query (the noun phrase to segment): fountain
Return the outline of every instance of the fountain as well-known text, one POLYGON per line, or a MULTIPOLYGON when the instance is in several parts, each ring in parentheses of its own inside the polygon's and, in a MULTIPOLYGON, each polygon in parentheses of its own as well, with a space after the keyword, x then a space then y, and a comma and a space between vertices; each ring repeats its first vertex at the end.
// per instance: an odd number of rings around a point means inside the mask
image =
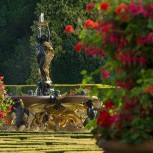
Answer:
POLYGON ((33 94, 33 91, 29 91, 29 95, 19 96, 7 96, 13 100, 12 111, 8 117, 9 123, 9 127, 5 130, 29 131, 78 131, 83 130, 85 123, 87 119, 93 119, 97 113, 95 108, 96 102, 100 102, 96 96, 90 97, 87 95, 67 95, 67 93, 61 94, 59 90, 55 90, 53 87, 52 81, 49 75, 49 68, 51 61, 54 56, 54 52, 50 40, 50 32, 48 24, 44 19, 44 15, 42 12, 40 16, 39 22, 36 22, 37 29, 37 33, 38 49, 37 59, 39 70, 40 77, 41 79, 38 83, 37 88, 35 94, 33 94))

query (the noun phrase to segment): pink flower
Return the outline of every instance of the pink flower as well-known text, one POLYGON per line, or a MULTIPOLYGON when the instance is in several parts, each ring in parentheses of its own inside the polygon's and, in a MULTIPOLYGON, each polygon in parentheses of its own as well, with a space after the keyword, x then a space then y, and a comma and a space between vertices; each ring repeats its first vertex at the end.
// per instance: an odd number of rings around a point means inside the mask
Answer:
POLYGON ((122 64, 124 64, 125 65, 127 61, 126 55, 124 54, 122 54, 121 58, 122 64))
POLYGON ((105 55, 104 51, 99 49, 98 52, 98 54, 100 57, 104 57, 105 55))
POLYGON ((137 56, 133 56, 131 59, 134 64, 136 64, 137 60, 137 56))
POLYGON ((106 79, 109 78, 110 75, 108 70, 104 69, 102 69, 101 72, 102 78, 106 79))
POLYGON ((116 84, 118 87, 122 87, 123 85, 121 84, 123 84, 121 80, 116 80, 116 84))
POLYGON ((111 33, 109 38, 112 43, 117 43, 119 40, 119 38, 113 34, 112 35, 111 33))
POLYGON ((145 16, 147 15, 147 11, 143 8, 142 4, 137 5, 133 3, 132 2, 129 6, 129 11, 132 15, 136 16, 135 15, 141 14, 145 16))
POLYGON ((145 57, 142 56, 138 58, 138 61, 140 65, 145 65, 147 63, 145 57))
POLYGON ((4 77, 2 76, 0 76, 0 81, 2 81, 4 77))
POLYGON ((141 45, 144 45, 146 43, 146 39, 141 37, 138 37, 137 39, 137 43, 141 45))
POLYGON ((116 85, 119 87, 124 88, 128 90, 130 90, 132 88, 133 82, 132 78, 130 78, 126 81, 120 80, 116 80, 116 85))
POLYGON ((89 47, 88 47, 86 48, 85 49, 85 56, 86 56, 90 55, 91 52, 89 47))
POLYGON ((75 32, 73 27, 71 26, 73 25, 67 25, 65 29, 65 32, 66 34, 73 33, 75 32))
POLYGON ((100 5, 100 10, 103 12, 107 10, 109 6, 109 4, 105 2, 102 2, 101 7, 100 5))
POLYGON ((131 64, 131 58, 130 54, 127 54, 127 58, 126 56, 127 60, 127 63, 130 64, 131 64))
POLYGON ((123 37, 121 37, 119 41, 120 42, 122 46, 126 46, 127 44, 127 40, 123 37))
POLYGON ((94 3, 93 2, 89 3, 86 7, 86 12, 89 13, 94 7, 94 3))
POLYGON ((97 53, 97 49, 95 48, 91 50, 91 53, 93 57, 96 57, 97 53))
POLYGON ((153 10, 152 12, 153 8, 153 4, 152 3, 148 3, 146 7, 147 13, 147 17, 152 19, 153 17, 153 10))
POLYGON ((146 38, 146 42, 149 43, 153 43, 153 32, 151 32, 151 34, 150 32, 146 38))

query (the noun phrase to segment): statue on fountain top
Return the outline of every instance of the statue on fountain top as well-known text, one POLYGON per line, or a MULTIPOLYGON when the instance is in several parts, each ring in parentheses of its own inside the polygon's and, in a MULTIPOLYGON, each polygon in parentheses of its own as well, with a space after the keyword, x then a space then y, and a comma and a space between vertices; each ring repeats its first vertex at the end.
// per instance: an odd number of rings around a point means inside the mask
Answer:
POLYGON ((36 23, 37 25, 37 39, 38 43, 37 56, 37 61, 39 69, 39 74, 41 79, 39 83, 38 84, 38 91, 37 95, 49 95, 48 92, 49 91, 51 87, 52 81, 50 77, 50 68, 51 62, 54 56, 54 51, 51 43, 50 42, 50 32, 49 28, 48 23, 44 21, 44 15, 42 12, 40 16, 40 21, 36 23))
POLYGON ((54 52, 52 47, 48 40, 48 38, 45 34, 41 36, 39 40, 38 49, 37 57, 37 61, 39 69, 39 73, 41 78, 41 82, 45 83, 49 85, 51 85, 52 81, 51 82, 49 70, 51 62, 54 56, 54 52))

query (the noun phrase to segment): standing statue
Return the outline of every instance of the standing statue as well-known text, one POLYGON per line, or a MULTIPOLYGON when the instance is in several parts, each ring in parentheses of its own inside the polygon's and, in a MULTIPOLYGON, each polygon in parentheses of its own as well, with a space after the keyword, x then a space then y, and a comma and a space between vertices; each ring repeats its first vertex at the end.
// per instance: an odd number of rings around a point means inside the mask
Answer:
POLYGON ((52 82, 50 78, 49 67, 50 69, 50 64, 54 56, 54 52, 52 47, 48 40, 48 37, 44 34, 40 37, 39 41, 38 50, 37 57, 37 61, 39 68, 39 73, 41 78, 41 82, 46 83, 46 84, 51 85, 52 82))
POLYGON ((44 21, 44 17, 43 13, 41 13, 40 20, 41 21, 37 22, 37 36, 38 44, 37 61, 39 69, 39 74, 41 79, 39 83, 38 84, 38 88, 37 95, 49 95, 49 90, 51 86, 52 82, 52 80, 50 78, 50 65, 52 60, 54 56, 54 51, 50 42, 50 32, 49 28, 48 23, 44 21))

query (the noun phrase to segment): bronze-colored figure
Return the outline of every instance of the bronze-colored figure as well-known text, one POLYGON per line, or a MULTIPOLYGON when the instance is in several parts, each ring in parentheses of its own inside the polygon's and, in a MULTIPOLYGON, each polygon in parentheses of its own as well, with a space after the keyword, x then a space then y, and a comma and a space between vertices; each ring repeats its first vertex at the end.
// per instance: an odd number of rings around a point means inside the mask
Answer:
POLYGON ((39 74, 41 79, 39 83, 38 82, 37 95, 50 95, 50 90, 52 83, 52 81, 50 77, 50 65, 52 60, 54 56, 54 51, 52 46, 50 42, 50 32, 49 28, 48 23, 44 21, 44 15, 43 17, 41 12, 41 15, 42 19, 38 22, 36 22, 37 28, 37 36, 38 44, 37 61, 39 69, 39 74))
POLYGON ((51 85, 52 81, 51 82, 49 70, 51 62, 54 56, 54 52, 52 47, 48 40, 48 38, 45 34, 41 36, 39 40, 38 49, 37 60, 39 68, 39 73, 41 78, 41 82, 45 83, 49 85, 51 85))

